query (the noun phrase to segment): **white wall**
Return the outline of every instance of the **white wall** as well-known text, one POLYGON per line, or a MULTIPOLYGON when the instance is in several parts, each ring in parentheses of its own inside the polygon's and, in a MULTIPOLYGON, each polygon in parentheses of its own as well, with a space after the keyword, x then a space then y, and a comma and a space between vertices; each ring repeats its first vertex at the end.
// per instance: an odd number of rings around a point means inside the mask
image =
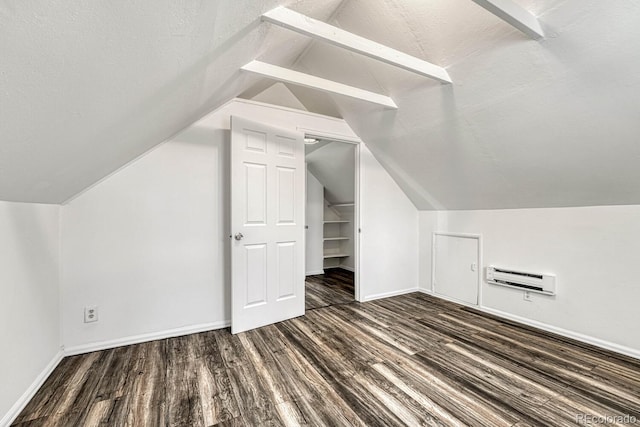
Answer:
POLYGON ((306 275, 323 274, 323 231, 324 201, 324 189, 322 185, 311 172, 307 169, 306 196, 306 217, 305 246, 306 250, 305 255, 306 263, 305 267, 306 275))
POLYGON ((60 343, 59 324, 59 206, 36 204, 0 202, 0 340, 3 344, 0 353, 0 426, 16 415, 24 394, 34 390, 30 388, 59 360, 60 343))
MULTIPOLYGON (((296 128, 343 139, 357 138, 343 120, 282 108, 274 108, 248 101, 238 100, 204 118, 181 133, 74 199, 62 208, 62 312, 63 344, 72 353, 170 335, 220 327, 230 319, 228 254, 226 250, 228 235, 228 164, 229 116, 234 114, 286 128, 296 128), (83 324, 83 307, 96 304, 99 308, 99 322, 83 324)), ((363 163, 363 223, 371 233, 364 240, 363 259, 363 285, 368 296, 417 287, 417 212, 395 183, 364 148, 363 163), (388 251, 391 234, 393 250, 388 251)))
MULTIPOLYGON (((343 120, 241 100, 237 100, 204 118, 181 133, 74 199, 62 209, 62 312, 63 341, 69 352, 77 352, 174 334, 225 326, 230 316, 228 254, 226 250, 228 235, 228 164, 229 116, 238 115, 282 127, 353 140, 357 138, 343 120), (99 308, 99 322, 83 324, 83 307, 96 304, 99 308)), ((395 183, 363 146, 361 204, 365 229, 362 254, 362 284, 365 296, 371 297, 417 287, 417 211, 395 183)))
POLYGON ((136 336, 187 327, 208 328, 223 324, 229 317, 225 258, 226 184, 227 132, 198 123, 118 172, 63 207, 62 216, 62 320, 64 345, 72 352, 79 346, 106 341, 111 342, 136 336), (99 322, 83 324, 83 308, 88 305, 98 305, 99 322))
POLYGON ((561 332, 640 357, 640 334, 635 330, 639 320, 637 304, 640 298, 638 254, 640 250, 640 205, 571 208, 459 211, 421 213, 421 286, 430 289, 430 281, 425 276, 426 264, 431 262, 430 251, 425 250, 431 241, 431 232, 435 229, 441 231, 483 234, 483 266, 494 265, 518 268, 527 271, 551 272, 557 274, 557 296, 550 297, 532 293, 532 302, 524 301, 522 291, 486 284, 483 276, 482 293, 482 304, 486 307, 556 328, 561 332))
POLYGON ((360 245, 361 249, 360 260, 360 282, 362 290, 361 298, 365 300, 397 294, 418 288, 418 211, 396 183, 370 152, 365 145, 362 145, 360 155, 360 192, 361 226, 360 245))

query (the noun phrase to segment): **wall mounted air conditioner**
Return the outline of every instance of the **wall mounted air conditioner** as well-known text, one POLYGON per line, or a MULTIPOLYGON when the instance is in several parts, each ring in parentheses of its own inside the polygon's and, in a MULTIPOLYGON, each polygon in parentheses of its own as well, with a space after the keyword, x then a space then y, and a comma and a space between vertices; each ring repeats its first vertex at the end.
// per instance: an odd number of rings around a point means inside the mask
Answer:
POLYGON ((555 275, 539 273, 533 273, 513 270, 499 267, 490 266, 486 268, 486 281, 491 284, 505 286, 522 290, 542 293, 548 295, 555 295, 556 291, 556 279, 555 275))

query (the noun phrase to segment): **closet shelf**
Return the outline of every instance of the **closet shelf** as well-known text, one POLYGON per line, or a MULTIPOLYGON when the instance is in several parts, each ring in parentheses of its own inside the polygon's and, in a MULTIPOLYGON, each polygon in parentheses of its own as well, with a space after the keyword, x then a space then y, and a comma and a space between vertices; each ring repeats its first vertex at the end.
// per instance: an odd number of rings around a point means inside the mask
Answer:
POLYGON ((344 254, 344 253, 342 254, 326 254, 322 257, 325 259, 334 258, 343 258, 351 256, 348 254, 344 254))
POLYGON ((323 223, 326 224, 348 223, 351 221, 345 220, 328 220, 323 223))
POLYGON ((346 236, 339 236, 337 237, 326 237, 325 236, 324 241, 334 241, 345 240, 349 240, 350 238, 346 236))
POLYGON ((327 206, 332 207, 351 207, 355 206, 355 203, 351 202, 346 202, 348 203, 340 203, 330 204, 327 206))

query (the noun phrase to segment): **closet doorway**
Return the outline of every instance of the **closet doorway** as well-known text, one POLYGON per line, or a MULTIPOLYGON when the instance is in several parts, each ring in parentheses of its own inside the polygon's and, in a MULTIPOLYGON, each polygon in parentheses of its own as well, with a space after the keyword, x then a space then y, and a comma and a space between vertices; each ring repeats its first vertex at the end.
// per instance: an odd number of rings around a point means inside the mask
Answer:
POLYGON ((348 304, 357 300, 358 290, 358 183, 358 144, 306 135, 305 139, 306 185, 305 264, 306 270, 305 291, 306 311, 339 304, 348 304))

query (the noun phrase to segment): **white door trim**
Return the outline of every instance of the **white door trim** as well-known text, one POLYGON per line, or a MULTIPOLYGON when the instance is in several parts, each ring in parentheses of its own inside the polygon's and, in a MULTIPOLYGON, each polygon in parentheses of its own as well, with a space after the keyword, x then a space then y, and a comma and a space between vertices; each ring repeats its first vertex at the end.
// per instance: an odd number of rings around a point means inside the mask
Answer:
POLYGON ((482 307, 483 303, 482 294, 482 273, 483 269, 482 248, 482 235, 480 234, 446 232, 434 231, 432 237, 432 264, 431 287, 430 291, 435 295, 445 298, 447 297, 438 294, 435 289, 436 269, 436 242, 437 236, 442 236, 475 239, 477 240, 477 255, 478 259, 477 272, 478 300, 473 306, 478 307, 482 307))
POLYGON ((355 190, 354 223, 354 254, 355 258, 354 285, 354 297, 357 302, 362 302, 364 293, 361 286, 360 277, 360 236, 361 232, 360 228, 361 220, 361 195, 360 188, 361 176, 360 172, 361 144, 357 142, 355 149, 355 190))
MULTIPOLYGON (((356 140, 342 135, 338 136, 325 133, 320 130, 297 127, 297 130, 303 132, 306 137, 316 138, 329 141, 355 145, 355 190, 354 200, 355 204, 354 209, 354 255, 355 259, 354 278, 354 297, 356 301, 363 302, 362 295, 366 295, 361 288, 360 277, 360 241, 361 207, 361 193, 360 189, 361 183, 361 169, 360 165, 361 153, 361 140, 356 140)), ((304 246, 306 249, 306 240, 304 246)))

